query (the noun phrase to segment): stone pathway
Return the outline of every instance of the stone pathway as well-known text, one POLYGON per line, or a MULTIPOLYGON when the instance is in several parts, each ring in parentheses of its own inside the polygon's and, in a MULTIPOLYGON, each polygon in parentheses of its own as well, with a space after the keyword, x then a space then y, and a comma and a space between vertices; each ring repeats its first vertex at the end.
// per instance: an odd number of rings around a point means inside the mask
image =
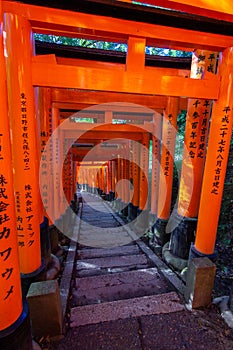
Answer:
POLYGON ((233 342, 226 340, 223 346, 221 338, 213 337, 213 333, 205 327, 199 327, 199 320, 186 310, 182 301, 174 286, 180 288, 180 283, 169 268, 139 239, 132 229, 119 218, 108 205, 99 198, 87 193, 82 193, 83 197, 81 220, 77 223, 74 235, 78 237, 78 243, 77 258, 75 270, 75 284, 71 292, 70 327, 64 339, 56 344, 53 349, 63 350, 95 350, 100 349, 105 350, 136 349, 140 350, 201 349, 230 349, 233 342))
POLYGON ((71 327, 125 318, 132 316, 139 316, 143 314, 153 314, 164 312, 178 311, 183 309, 183 305, 179 304, 178 296, 174 290, 174 287, 160 274, 155 266, 141 249, 137 242, 133 240, 122 220, 117 219, 116 214, 98 197, 84 193, 80 227, 79 228, 79 240, 78 259, 76 265, 76 285, 72 291, 73 307, 71 311, 71 327), (89 247, 83 244, 89 241, 89 247), (127 245, 122 245, 125 241, 127 245))

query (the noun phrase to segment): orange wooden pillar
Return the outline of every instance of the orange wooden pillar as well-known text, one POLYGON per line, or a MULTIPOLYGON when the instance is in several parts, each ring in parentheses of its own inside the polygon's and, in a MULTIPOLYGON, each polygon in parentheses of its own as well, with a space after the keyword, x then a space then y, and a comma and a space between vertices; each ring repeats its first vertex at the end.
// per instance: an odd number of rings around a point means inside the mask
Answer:
POLYGON ((49 224, 53 224, 51 219, 47 212, 52 213, 52 203, 51 198, 53 198, 53 193, 51 183, 52 185, 52 179, 48 165, 49 164, 49 160, 52 155, 48 154, 50 152, 49 148, 46 148, 47 143, 52 133, 52 126, 51 103, 51 90, 48 88, 38 88, 38 117, 40 120, 40 144, 41 154, 40 167, 41 175, 46 177, 48 183, 43 183, 41 189, 41 194, 43 202, 44 211, 44 215, 48 217, 49 221, 49 224))
POLYGON ((113 201, 115 197, 115 192, 116 176, 116 172, 115 161, 113 158, 110 162, 111 170, 111 187, 110 200, 113 201))
MULTIPOLYGON (((59 174, 60 180, 59 178, 60 187, 60 191, 59 189, 60 195, 60 212, 62 216, 65 212, 67 205, 66 198, 64 194, 64 189, 63 191, 64 186, 63 185, 65 180, 64 176, 65 166, 64 168, 65 159, 64 155, 65 149, 64 145, 65 139, 64 131, 60 130, 59 133, 59 150, 60 166, 61 166, 59 174)), ((77 178, 78 176, 78 171, 77 173, 77 178)))
POLYGON ((112 184, 112 162, 109 160, 107 163, 107 195, 106 199, 109 201, 111 200, 112 184))
MULTIPOLYGON (((154 230, 153 226, 157 218, 159 188, 160 164, 161 150, 162 126, 162 115, 157 113, 153 116, 154 128, 152 135, 152 162, 151 185, 151 195, 150 218, 150 228, 153 233, 154 230)), ((153 234, 150 242, 153 246, 155 237, 153 234)))
POLYGON ((154 123, 154 130, 152 136, 152 164, 151 185, 151 206, 150 210, 152 215, 156 216, 157 212, 158 199, 159 179, 160 163, 161 145, 160 145, 162 134, 162 116, 159 114, 157 112, 153 119, 154 123))
POLYGON ((31 42, 31 36, 32 34, 29 22, 22 17, 11 14, 5 14, 4 19, 4 23, 6 34, 6 51, 7 77, 9 108, 9 114, 11 123, 12 135, 13 164, 15 172, 14 175, 14 182, 16 197, 16 204, 17 226, 19 247, 20 269, 24 275, 32 274, 36 274, 40 271, 41 267, 40 236, 40 221, 41 215, 38 211, 38 203, 41 199, 39 191, 39 177, 37 165, 35 160, 38 156, 37 143, 34 139, 38 136, 37 123, 35 117, 34 94, 31 77, 31 55, 32 51, 31 42))
POLYGON ((2 4, 0 0, 0 92, 1 118, 0 143, 0 348, 4 349, 11 344, 11 348, 16 348, 16 344, 22 348, 27 348, 31 349, 32 345, 25 332, 20 333, 16 331, 24 324, 24 329, 30 332, 29 318, 27 309, 23 305, 21 287, 19 258, 16 219, 14 191, 11 147, 10 138, 10 128, 8 116, 7 101, 6 78, 5 62, 3 52, 2 12, 2 4))
POLYGON ((142 139, 141 143, 142 147, 140 149, 140 177, 139 184, 140 188, 139 195, 139 209, 140 211, 149 209, 148 208, 148 176, 149 156, 149 134, 142 133, 142 139))
POLYGON ((132 169, 131 190, 131 195, 132 197, 131 204, 129 207, 129 220, 134 220, 137 216, 137 214, 139 206, 139 193, 140 167, 140 157, 139 150, 141 146, 139 142, 133 141, 132 144, 132 169))
POLYGON ((134 189, 133 188, 133 165, 134 167, 133 160, 133 141, 130 141, 129 144, 129 179, 129 196, 128 213, 128 220, 131 221, 132 219, 132 201, 134 189))
MULTIPOLYGON (((178 200, 177 210, 173 215, 175 226, 171 233, 170 248, 173 255, 184 259, 188 259, 191 242, 193 242, 196 228, 198 211, 200 199, 203 172, 205 159, 206 147, 208 136, 209 122, 212 105, 212 101, 197 99, 188 99, 184 146, 178 200)), ((196 79, 202 79, 205 73, 210 74, 214 74, 216 70, 217 53, 202 50, 198 50, 193 54, 191 72, 191 78, 196 79)))
POLYGON ((140 164, 139 187, 139 202, 138 215, 137 220, 135 224, 135 229, 141 233, 142 233, 146 232, 149 226, 149 215, 148 202, 149 180, 149 133, 143 133, 142 136, 140 151, 140 164))
POLYGON ((233 48, 226 48, 223 53, 220 62, 219 73, 221 81, 219 94, 219 98, 213 105, 210 128, 208 144, 201 194, 195 243, 191 250, 191 256, 213 256, 214 252, 218 222, 223 190, 231 137, 232 132, 233 114, 233 88, 232 84, 233 78, 233 48))
POLYGON ((163 118, 162 135, 161 158, 160 164, 159 189, 158 197, 157 214, 157 219, 153 228, 156 237, 159 243, 163 245, 170 240, 170 234, 166 232, 166 227, 170 214, 171 205, 172 189, 173 177, 174 155, 176 135, 176 127, 178 111, 178 98, 174 97, 169 97, 167 105, 163 118))
POLYGON ((69 143, 69 139, 65 137, 64 140, 63 154, 67 153, 63 164, 63 177, 62 175, 63 181, 63 190, 65 195, 66 201, 65 210, 66 210, 70 202, 70 168, 69 170, 70 164, 70 158, 71 156, 69 150, 67 151, 69 143))
POLYGON ((129 195, 130 188, 129 185, 129 144, 130 143, 126 142, 121 146, 123 147, 122 152, 122 167, 123 191, 122 200, 123 204, 122 213, 126 218, 128 215, 128 208, 130 196, 129 195))
POLYGON ((59 120, 60 118, 59 113, 59 109, 54 107, 52 107, 52 131, 55 132, 54 137, 53 135, 52 150, 52 163, 53 172, 52 176, 53 184, 53 208, 54 218, 55 220, 59 218, 61 214, 60 201, 60 189, 59 176, 60 164, 61 166, 60 160, 59 133, 57 128, 58 128, 60 123, 59 120))

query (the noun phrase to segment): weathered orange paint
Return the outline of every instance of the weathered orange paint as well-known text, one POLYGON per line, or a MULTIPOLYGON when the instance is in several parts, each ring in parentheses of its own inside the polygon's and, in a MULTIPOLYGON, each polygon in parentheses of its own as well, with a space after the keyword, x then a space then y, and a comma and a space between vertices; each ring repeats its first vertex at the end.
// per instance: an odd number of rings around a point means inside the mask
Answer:
POLYGON ((60 88, 69 88, 93 90, 101 90, 125 93, 152 94, 170 96, 184 96, 192 98, 218 99, 219 81, 218 77, 207 78, 202 80, 195 80, 179 76, 165 76, 159 70, 139 72, 125 71, 115 69, 109 70, 105 70, 97 68, 85 67, 79 67, 63 65, 56 65, 49 63, 32 63, 32 67, 33 85, 38 86, 52 86, 60 88), (153 84, 155 80, 157 83, 153 84))
POLYGON ((22 300, 19 261, 17 236, 14 193, 13 180, 13 175, 11 162, 12 158, 10 138, 10 127, 8 117, 7 101, 6 78, 5 64, 3 52, 2 14, 2 3, 0 0, 0 77, 0 94, 1 116, 0 149, 0 191, 1 195, 0 236, 0 332, 14 323, 19 317, 23 309, 22 300))
POLYGON ((34 94, 31 76, 31 56, 32 52, 31 41, 32 32, 28 21, 22 17, 10 14, 4 14, 4 29, 6 32, 6 56, 9 114, 11 124, 14 176, 14 184, 16 196, 16 200, 19 204, 16 208, 17 224, 19 249, 20 267, 21 272, 25 274, 31 273, 38 269, 41 264, 40 241, 40 215, 38 212, 37 204, 40 199, 39 186, 39 177, 37 165, 35 160, 38 155, 37 144, 34 138, 38 136, 37 127, 37 123, 35 117, 35 107, 34 94))
POLYGON ((128 42, 128 47, 126 61, 126 67, 127 71, 135 71, 139 72, 144 70, 145 68, 145 52, 146 42, 145 38, 143 38, 129 37, 128 42))
POLYGON ((152 135, 152 165, 151 186, 151 213, 156 215, 157 213, 157 205, 159 189, 159 183, 160 161, 160 157, 161 145, 160 145, 162 133, 162 116, 158 114, 156 114, 154 118, 154 131, 152 135))
POLYGON ((51 198, 53 198, 52 177, 48 168, 48 164, 50 157, 50 148, 46 150, 46 145, 52 132, 52 126, 51 103, 51 92, 50 88, 38 88, 38 115, 40 127, 40 148, 41 152, 40 163, 40 167, 41 175, 46 176, 47 182, 43 184, 41 189, 42 191, 41 195, 43 199, 44 215, 48 217, 49 221, 49 224, 53 224, 53 223, 47 213, 47 209, 52 214, 52 205, 51 198))
POLYGON ((220 64, 219 74, 221 78, 221 83, 219 97, 218 101, 215 102, 213 106, 208 145, 203 180, 198 219, 197 230, 196 234, 195 247, 198 251, 204 254, 212 254, 214 251, 218 223, 222 196, 230 143, 232 130, 233 116, 233 88, 232 84, 233 80, 233 48, 228 48, 223 52, 220 64))
POLYGON ((161 166, 159 184, 158 206, 157 213, 157 217, 166 220, 169 218, 171 205, 172 185, 173 177, 174 151, 175 149, 176 129, 176 125, 178 112, 178 98, 171 97, 168 101, 168 105, 165 112, 163 119, 162 140, 162 149, 160 165, 161 166))
POLYGON ((140 157, 139 150, 140 144, 136 142, 133 142, 133 179, 132 183, 133 187, 133 191, 132 204, 137 207, 139 207, 139 197, 140 189, 139 185, 140 175, 140 167, 139 169, 140 161, 140 157))
MULTIPOLYGON (((193 218, 197 217, 200 199, 202 180, 205 159, 206 147, 208 137, 209 119, 211 111, 212 101, 198 99, 200 100, 189 99, 188 104, 186 122, 183 157, 181 174, 179 192, 178 205, 177 210, 180 215, 193 218)), ((193 55, 191 71, 191 78, 200 79, 204 76, 205 72, 215 73, 218 54, 210 51, 201 50, 197 50, 193 55)))
POLYGON ((143 133, 142 139, 141 143, 142 147, 140 147, 140 176, 139 185, 140 189, 139 196, 139 207, 142 211, 148 209, 148 189, 149 181, 148 177, 149 163, 149 134, 143 133))
MULTIPOLYGON (((204 47, 209 50, 214 50, 219 51, 232 45, 232 39, 230 36, 205 33, 195 30, 190 30, 146 23, 119 19, 111 17, 109 21, 108 17, 87 14, 78 12, 74 12, 36 6, 31 6, 27 4, 20 3, 10 2, 4 0, 3 5, 4 12, 12 12, 29 19, 33 26, 33 31, 41 33, 68 36, 73 36, 83 38, 87 38, 95 40, 110 40, 114 39, 115 42, 126 42, 129 37, 136 37, 147 38, 147 45, 173 48, 179 46, 185 48, 190 47, 195 49, 204 47)), ((161 0, 163 8, 166 0, 161 0)), ((219 11, 218 16, 222 14, 219 11)))
MULTIPOLYGON (((58 219, 61 213, 60 202, 61 204, 60 198, 61 196, 60 191, 61 191, 59 179, 59 172, 61 164, 60 159, 60 151, 59 138, 57 137, 53 137, 52 152, 52 167, 53 175, 52 173, 53 189, 53 205, 54 219, 58 219)), ((58 128, 59 124, 59 110, 56 108, 52 107, 52 130, 53 132, 58 128)))

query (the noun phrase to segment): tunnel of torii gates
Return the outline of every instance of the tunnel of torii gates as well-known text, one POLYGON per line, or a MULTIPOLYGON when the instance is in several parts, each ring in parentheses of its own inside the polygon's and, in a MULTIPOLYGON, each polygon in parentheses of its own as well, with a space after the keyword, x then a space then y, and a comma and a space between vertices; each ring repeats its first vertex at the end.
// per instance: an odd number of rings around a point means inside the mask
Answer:
MULTIPOLYGON (((166 7, 172 9, 184 9, 173 19, 174 13, 165 9, 147 7, 116 1, 112 12, 112 1, 93 2, 89 1, 81 2, 79 11, 47 8, 16 2, 0 1, 0 92, 1 118, 0 141, 0 348, 4 348, 9 336, 17 332, 28 317, 27 306, 21 291, 21 283, 26 286, 42 274, 46 266, 41 252, 44 234, 53 223, 62 217, 74 198, 77 182, 85 190, 101 195, 104 199, 114 201, 114 208, 135 221, 135 230, 146 230, 151 227, 154 234, 151 244, 156 240, 162 245, 170 240, 170 251, 174 256, 186 260, 190 257, 214 257, 214 249, 232 128, 233 96, 232 80, 233 62, 232 11, 209 7, 198 2, 172 1, 166 0, 166 7), (41 55, 35 53, 35 45, 32 39, 33 32, 124 43, 129 44, 125 63, 58 57, 54 54, 41 55), (145 63, 145 45, 193 51, 193 56, 189 69, 149 66, 145 63), (177 116, 181 110, 187 110, 186 125, 179 190, 176 208, 170 218, 174 149, 177 126, 177 116), (150 181, 148 176, 149 158, 149 145, 152 140, 152 170, 150 181), (92 118, 93 123, 76 122, 75 118, 92 118), (159 24, 155 23, 155 17, 160 19, 159 24), (52 134, 54 143, 49 141, 52 134)), ((152 0, 147 3, 161 4, 152 0)))

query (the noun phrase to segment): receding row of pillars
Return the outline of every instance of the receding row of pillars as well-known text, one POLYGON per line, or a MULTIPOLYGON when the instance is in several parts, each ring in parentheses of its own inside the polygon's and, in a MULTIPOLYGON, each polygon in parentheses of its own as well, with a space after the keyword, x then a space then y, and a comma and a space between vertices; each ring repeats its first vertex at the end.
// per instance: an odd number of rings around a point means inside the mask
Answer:
MULTIPOLYGON (((55 146, 47 147, 48 140, 59 122, 59 111, 51 107, 51 98, 49 89, 39 89, 36 94, 32 84, 31 71, 31 58, 33 53, 32 34, 29 22, 22 17, 11 14, 3 14, 0 6, 0 93, 2 116, 0 139, 0 327, 0 347, 4 348, 8 339, 28 317, 21 291, 21 279, 26 280, 38 275, 44 267, 41 255, 40 229, 45 221, 44 215, 49 211, 53 218, 58 218, 71 200, 76 188, 76 176, 83 167, 72 162, 72 152, 68 152, 65 158, 63 176, 65 199, 62 195, 63 190, 59 181, 60 156, 65 154, 70 142, 62 133, 56 140, 55 146), (42 183, 43 205, 40 192, 39 173, 39 165, 42 151, 41 171, 48 181, 42 183)), ((232 82, 233 48, 227 48, 220 57, 218 71, 220 78, 219 99, 215 102, 189 99, 186 126, 185 143, 177 208, 174 217, 186 227, 195 226, 195 221, 198 217, 195 237, 190 237, 194 244, 191 249, 195 256, 213 256, 220 208, 232 129, 233 95, 232 82), (211 122, 208 130, 210 117, 211 122)), ((154 233, 160 241, 167 241, 167 222, 170 216, 175 134, 178 109, 177 97, 170 97, 163 118, 158 117, 155 122, 157 130, 152 137, 153 152, 151 188, 148 188, 149 146, 149 134, 144 132, 140 143, 125 142, 120 145, 122 156, 115 160, 110 161, 99 169, 97 179, 92 175, 90 179, 90 167, 80 183, 86 183, 108 194, 120 192, 118 197, 122 211, 126 208, 132 217, 151 211, 155 218, 154 233), (118 183, 122 178, 127 180, 117 189, 118 183), (151 190, 150 209, 148 205, 148 194, 151 190), (164 231, 160 230, 161 225, 165 227, 164 231)), ((195 56, 198 61, 193 63, 194 75, 202 78, 204 74, 214 72, 216 63, 216 54, 209 52, 197 52, 195 56)), ((187 256, 187 252, 179 251, 180 245, 176 242, 184 242, 188 235, 181 239, 182 231, 173 231, 171 240, 176 254, 187 256)), ((24 342, 30 342, 29 338, 24 337, 24 342)))
POLYGON ((65 154, 64 145, 68 140, 62 135, 47 147, 48 140, 59 124, 59 111, 55 108, 51 108, 51 97, 50 88, 33 88, 31 73, 31 63, 33 52, 33 37, 29 22, 23 17, 6 13, 3 17, 1 0, 0 3, 0 89, 1 119, 0 142, 0 349, 32 349, 32 342, 28 307, 25 299, 27 291, 32 281, 44 278, 47 260, 43 258, 42 230, 47 230, 49 224, 53 224, 54 218, 58 219, 65 211, 68 204, 72 201, 76 188, 74 181, 76 168, 72 161, 71 151, 67 153, 63 168, 63 183, 65 195, 63 199, 61 194, 63 190, 59 179, 60 155, 65 154), (39 176, 40 172, 47 180, 41 183, 39 176), (53 214, 48 216, 48 211, 53 214))
MULTIPOLYGON (((174 97, 168 98, 168 104, 163 116, 155 116, 155 132, 150 137, 152 141, 152 169, 150 186, 148 181, 149 177, 148 166, 149 162, 149 134, 144 133, 140 142, 141 148, 137 150, 136 142, 130 141, 122 143, 119 147, 120 158, 108 161, 102 168, 101 174, 102 180, 95 184, 108 198, 109 192, 114 192, 121 212, 132 219, 136 218, 131 216, 132 207, 137 207, 137 215, 142 211, 149 211, 151 215, 151 222, 147 221, 148 226, 152 225, 153 236, 152 243, 158 242, 163 245, 169 242, 169 249, 174 256, 183 259, 205 256, 215 259, 215 245, 218 222, 231 136, 232 126, 232 49, 228 48, 220 55, 214 52, 198 50, 193 54, 191 77, 195 79, 202 79, 217 72, 221 82, 220 86, 219 99, 215 102, 207 100, 195 99, 188 99, 184 146, 180 174, 178 196, 173 212, 171 214, 171 205, 173 173, 175 150, 175 140, 177 131, 178 99, 174 97), (116 192, 117 183, 123 179, 129 180, 122 184, 116 192), (114 169, 114 181, 109 179, 113 173, 109 168, 114 169), (149 202, 147 191, 151 192, 149 202), (134 165, 138 163, 139 167, 134 165)), ((137 221, 136 227, 140 226, 140 221, 137 221)))

